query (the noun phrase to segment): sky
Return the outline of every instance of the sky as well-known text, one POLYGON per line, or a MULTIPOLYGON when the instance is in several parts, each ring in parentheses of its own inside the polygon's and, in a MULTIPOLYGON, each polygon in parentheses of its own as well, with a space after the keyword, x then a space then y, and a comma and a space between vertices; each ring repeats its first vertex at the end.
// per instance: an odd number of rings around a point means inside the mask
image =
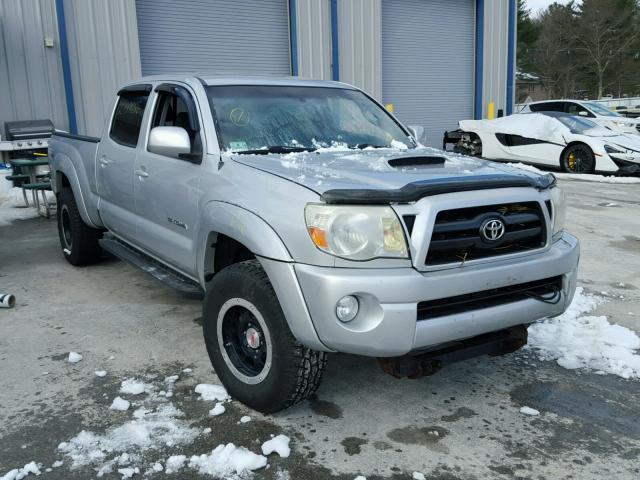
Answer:
POLYGON ((568 0, 526 0, 527 6, 531 10, 532 14, 536 15, 541 9, 544 9, 554 2, 554 1, 558 3, 564 4, 568 3, 568 0))

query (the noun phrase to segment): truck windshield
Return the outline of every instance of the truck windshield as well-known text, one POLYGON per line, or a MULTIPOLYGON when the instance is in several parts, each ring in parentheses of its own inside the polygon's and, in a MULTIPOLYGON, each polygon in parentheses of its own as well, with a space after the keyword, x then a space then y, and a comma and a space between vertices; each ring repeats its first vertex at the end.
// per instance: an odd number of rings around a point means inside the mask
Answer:
POLYGON ((336 146, 352 148, 383 147, 415 148, 415 143, 386 111, 358 90, 324 87, 290 86, 240 85, 236 86, 208 86, 208 98, 216 117, 222 148, 236 152, 259 153, 311 150, 336 146))

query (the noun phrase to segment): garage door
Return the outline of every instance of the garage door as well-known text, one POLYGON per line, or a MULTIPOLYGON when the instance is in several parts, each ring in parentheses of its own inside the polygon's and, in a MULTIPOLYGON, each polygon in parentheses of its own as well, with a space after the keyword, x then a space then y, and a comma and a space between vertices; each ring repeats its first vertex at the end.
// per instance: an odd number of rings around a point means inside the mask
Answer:
POLYGON ((203 72, 215 74, 290 75, 288 8, 286 0, 199 0, 137 0, 136 4, 142 71, 144 75, 172 72, 203 72))
POLYGON ((444 130, 456 128, 459 120, 473 118, 475 0, 382 0, 382 82, 383 102, 393 104, 395 114, 405 125, 421 125, 425 127, 426 137, 423 141, 430 145, 440 145, 444 130))

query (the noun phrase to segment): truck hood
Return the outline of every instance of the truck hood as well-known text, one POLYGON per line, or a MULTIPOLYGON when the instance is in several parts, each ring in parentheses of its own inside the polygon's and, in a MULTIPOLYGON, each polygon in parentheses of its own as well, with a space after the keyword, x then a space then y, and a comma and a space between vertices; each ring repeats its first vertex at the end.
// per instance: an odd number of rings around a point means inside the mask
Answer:
POLYGON ((552 175, 544 175, 488 161, 427 147, 406 150, 388 149, 342 150, 331 148, 310 152, 282 154, 252 155, 228 154, 233 161, 286 179, 308 188, 322 196, 340 191, 379 193, 393 191, 398 192, 407 186, 414 190, 416 186, 436 186, 466 184, 471 187, 492 188, 499 186, 529 186, 547 189, 554 180, 552 175))

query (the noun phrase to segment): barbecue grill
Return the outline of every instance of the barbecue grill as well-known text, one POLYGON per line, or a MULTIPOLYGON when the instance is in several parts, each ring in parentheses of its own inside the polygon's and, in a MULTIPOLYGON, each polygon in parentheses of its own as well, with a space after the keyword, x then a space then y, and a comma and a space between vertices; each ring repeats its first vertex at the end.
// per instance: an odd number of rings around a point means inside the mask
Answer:
POLYGON ((24 157, 29 157, 36 153, 42 153, 46 154, 48 147, 48 141, 54 131, 53 123, 47 119, 42 120, 34 120, 5 122, 5 132, 4 141, 0 141, 0 151, 4 152, 8 152, 9 159, 24 157))

